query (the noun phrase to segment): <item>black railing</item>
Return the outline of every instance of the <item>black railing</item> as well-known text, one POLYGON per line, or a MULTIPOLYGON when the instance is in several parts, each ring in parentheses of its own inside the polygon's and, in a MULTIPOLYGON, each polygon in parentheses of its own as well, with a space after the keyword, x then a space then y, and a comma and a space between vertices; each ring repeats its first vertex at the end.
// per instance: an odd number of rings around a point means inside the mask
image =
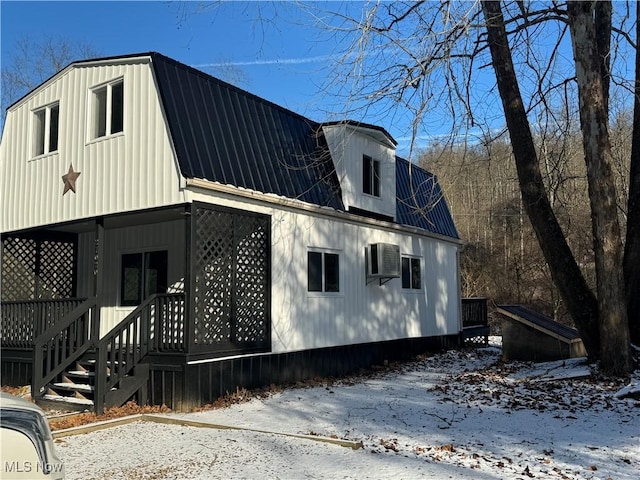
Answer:
POLYGON ((34 350, 34 356, 32 386, 32 398, 40 398, 43 394, 45 387, 75 361, 79 359, 88 349, 94 346, 99 336, 99 323, 97 303, 95 297, 85 301, 69 312, 59 321, 48 328, 34 340, 33 346, 34 350))
POLYGON ((487 344, 490 331, 488 323, 488 319, 487 298, 464 298, 461 300, 462 314, 463 340, 468 343, 480 343, 487 344))
POLYGON ((94 398, 96 412, 102 412, 105 406, 105 396, 127 376, 133 374, 140 361, 150 352, 185 352, 185 294, 157 294, 151 296, 97 342, 96 380, 94 398))
POLYGON ((0 332, 0 344, 3 348, 24 349, 29 349, 33 348, 35 338, 52 326, 60 322, 66 315, 87 299, 79 298, 67 298, 67 299, 11 301, 1 303, 0 312, 1 317, 0 332))
POLYGON ((482 326, 488 326, 487 303, 487 298, 462 298, 462 313, 463 327, 482 326))

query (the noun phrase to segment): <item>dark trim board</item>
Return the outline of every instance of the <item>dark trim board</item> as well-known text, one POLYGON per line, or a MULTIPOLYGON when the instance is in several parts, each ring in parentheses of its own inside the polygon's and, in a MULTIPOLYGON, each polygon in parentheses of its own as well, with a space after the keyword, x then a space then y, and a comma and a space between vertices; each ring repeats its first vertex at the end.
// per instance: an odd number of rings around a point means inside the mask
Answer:
POLYGON ((189 411, 197 407, 212 403, 222 396, 242 388, 251 389, 275 385, 285 385, 318 377, 339 377, 354 374, 373 366, 395 361, 408 361, 423 353, 460 346, 460 334, 445 336, 415 338, 317 349, 286 353, 243 356, 200 363, 179 365, 154 363, 150 365, 149 403, 153 405, 165 405, 175 411, 189 411))
POLYGON ((16 349, 3 349, 0 353, 0 381, 3 386, 19 386, 30 385, 33 372, 33 354, 31 349, 24 349, 20 350, 16 349))

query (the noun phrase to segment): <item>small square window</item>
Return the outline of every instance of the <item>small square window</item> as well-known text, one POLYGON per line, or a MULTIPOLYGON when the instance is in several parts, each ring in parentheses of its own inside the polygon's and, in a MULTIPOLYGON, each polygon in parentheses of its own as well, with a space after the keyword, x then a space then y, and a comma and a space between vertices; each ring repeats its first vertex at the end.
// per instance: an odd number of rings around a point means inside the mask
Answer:
POLYGON ((58 151, 59 123, 59 104, 57 103, 40 109, 34 112, 33 135, 33 156, 38 156, 58 151))
POLYGON ((98 138, 123 132, 124 122, 124 82, 122 80, 97 88, 93 90, 93 105, 92 138, 98 138))
POLYGON ((340 291, 340 280, 339 255, 334 253, 311 251, 308 254, 308 292, 330 292, 334 293, 340 291))
POLYGON ((421 289, 421 262, 419 258, 402 257, 401 265, 402 269, 401 275, 402 281, 402 288, 407 289, 421 289))
POLYGON ((363 192, 366 194, 378 197, 380 196, 380 161, 372 158, 364 154, 363 159, 363 192))

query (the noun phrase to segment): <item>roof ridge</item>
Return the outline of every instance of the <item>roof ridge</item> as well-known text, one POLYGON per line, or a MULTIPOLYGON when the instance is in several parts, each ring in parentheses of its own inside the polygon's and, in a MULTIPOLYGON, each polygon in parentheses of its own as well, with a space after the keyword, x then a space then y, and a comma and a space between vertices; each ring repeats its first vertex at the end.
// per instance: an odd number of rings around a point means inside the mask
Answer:
POLYGON ((280 105, 270 100, 264 98, 240 87, 205 72, 194 67, 167 56, 158 52, 149 52, 152 59, 152 63, 158 59, 182 68, 193 74, 218 83, 237 92, 282 111, 304 120, 318 129, 322 124, 288 108, 280 105))

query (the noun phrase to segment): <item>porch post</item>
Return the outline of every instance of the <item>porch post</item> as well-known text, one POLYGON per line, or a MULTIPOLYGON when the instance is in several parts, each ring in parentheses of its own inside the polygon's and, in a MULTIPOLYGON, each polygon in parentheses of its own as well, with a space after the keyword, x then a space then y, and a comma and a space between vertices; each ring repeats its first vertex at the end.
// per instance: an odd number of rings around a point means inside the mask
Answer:
POLYGON ((193 238, 192 230, 194 225, 193 212, 193 204, 189 203, 185 208, 185 257, 184 261, 185 267, 184 287, 185 301, 185 329, 184 334, 186 353, 191 353, 194 340, 195 314, 193 301, 194 283, 194 279, 192 278, 193 266, 192 244, 193 238))
POLYGON ((102 299, 103 291, 104 254, 104 219, 101 217, 97 217, 95 223, 95 232, 94 239, 95 243, 94 258, 94 295, 96 299, 95 317, 92 323, 92 332, 93 338, 97 341, 100 336, 100 317, 101 307, 103 303, 102 299))

